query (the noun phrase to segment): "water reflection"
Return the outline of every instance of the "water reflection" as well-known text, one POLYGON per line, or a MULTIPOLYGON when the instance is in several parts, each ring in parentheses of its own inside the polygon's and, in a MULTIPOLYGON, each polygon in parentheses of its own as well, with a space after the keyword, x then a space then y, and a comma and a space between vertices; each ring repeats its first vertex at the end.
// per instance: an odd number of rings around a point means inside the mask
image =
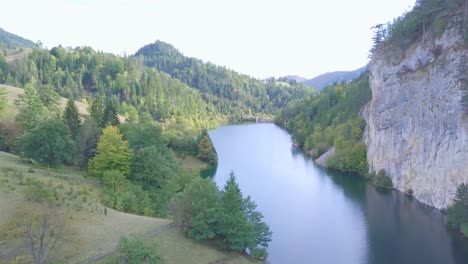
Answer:
POLYGON ((399 192, 379 190, 369 185, 361 178, 320 169, 297 149, 291 148, 292 142, 290 137, 286 132, 271 124, 221 127, 209 132, 219 156, 219 163, 214 179, 218 186, 223 186, 230 171, 234 170, 244 194, 250 195, 258 204, 273 232, 273 239, 269 249, 269 262, 274 264, 281 263, 454 263, 468 263, 468 246, 466 241, 454 235, 446 229, 442 215, 439 211, 423 205, 415 200, 399 192))

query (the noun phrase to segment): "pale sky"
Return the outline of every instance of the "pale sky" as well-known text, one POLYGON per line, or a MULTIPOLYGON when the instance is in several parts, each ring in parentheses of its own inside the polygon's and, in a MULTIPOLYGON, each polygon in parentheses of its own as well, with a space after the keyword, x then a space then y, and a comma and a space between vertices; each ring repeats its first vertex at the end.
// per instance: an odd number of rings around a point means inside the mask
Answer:
POLYGON ((6 30, 34 41, 41 40, 48 49, 59 44, 66 46, 90 46, 95 49, 118 54, 132 54, 145 44, 151 43, 158 39, 170 43, 186 55, 215 63, 258 78, 264 78, 272 76, 297 75, 309 78, 325 72, 341 70, 352 70, 367 64, 372 34, 371 27, 379 23, 385 23, 409 10, 416 0, 280 0, 165 0, 0 0, 0 26, 6 30))

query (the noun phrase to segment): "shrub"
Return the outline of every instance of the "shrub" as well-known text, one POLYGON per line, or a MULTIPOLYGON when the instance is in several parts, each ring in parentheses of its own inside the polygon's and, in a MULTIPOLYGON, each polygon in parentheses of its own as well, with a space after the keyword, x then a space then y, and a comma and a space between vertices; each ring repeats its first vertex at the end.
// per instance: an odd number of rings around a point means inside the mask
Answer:
POLYGON ((117 259, 117 263, 133 264, 148 263, 155 264, 160 263, 160 259, 156 252, 156 247, 155 243, 151 243, 138 236, 133 236, 131 237, 122 237, 119 242, 117 250, 118 257, 117 259))

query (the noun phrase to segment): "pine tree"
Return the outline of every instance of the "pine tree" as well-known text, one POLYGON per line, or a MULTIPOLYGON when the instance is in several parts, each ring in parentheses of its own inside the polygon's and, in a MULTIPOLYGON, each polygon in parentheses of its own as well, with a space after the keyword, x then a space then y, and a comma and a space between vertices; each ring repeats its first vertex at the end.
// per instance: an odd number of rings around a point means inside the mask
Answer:
POLYGON ((257 210, 257 206, 255 202, 254 202, 249 195, 243 202, 243 208, 248 220, 248 224, 252 227, 248 230, 252 231, 248 235, 249 238, 247 247, 248 247, 250 252, 253 256, 262 258, 266 257, 266 249, 269 243, 272 239, 272 233, 269 227, 263 220, 263 214, 257 210))
POLYGON ((225 186, 223 191, 221 200, 223 209, 220 215, 219 226, 219 231, 223 238, 223 241, 226 247, 232 250, 239 251, 244 251, 249 243, 249 235, 252 231, 247 218, 243 210, 243 200, 241 191, 236 181, 234 173, 231 171, 230 177, 225 186))
POLYGON ((103 115, 104 111, 104 107, 102 99, 98 95, 92 102, 89 110, 90 114, 97 123, 98 124, 100 125, 102 122, 103 115))
POLYGON ((91 175, 99 177, 103 176, 105 171, 114 170, 120 171, 123 175, 128 176, 131 169, 132 158, 133 156, 127 141, 124 141, 122 136, 117 127, 109 126, 105 128, 104 127, 102 135, 99 140, 97 147, 97 154, 93 159, 89 161, 88 167, 91 175))
POLYGON ((119 118, 118 117, 118 113, 116 108, 114 104, 110 102, 109 101, 106 105, 101 122, 101 126, 104 127, 109 125, 114 126, 116 126, 120 124, 119 118))
POLYGON ((70 130, 71 136, 75 141, 80 131, 81 123, 81 119, 79 115, 78 111, 73 100, 68 100, 63 116, 64 121, 68 126, 70 130))

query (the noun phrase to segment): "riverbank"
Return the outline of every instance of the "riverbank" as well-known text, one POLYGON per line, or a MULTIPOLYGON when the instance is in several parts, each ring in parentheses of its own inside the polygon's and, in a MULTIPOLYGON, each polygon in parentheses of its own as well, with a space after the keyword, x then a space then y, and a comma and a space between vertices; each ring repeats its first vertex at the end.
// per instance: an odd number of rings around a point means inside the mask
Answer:
POLYGON ((218 186, 224 186, 230 172, 234 171, 243 194, 251 196, 256 202, 266 221, 270 225, 273 235, 268 251, 269 255, 267 261, 274 263, 344 263, 355 264, 368 263, 391 264, 396 263, 465 264, 468 257, 468 241, 446 227, 443 213, 438 210, 423 204, 411 197, 402 193, 372 186, 363 177, 353 174, 321 169, 302 151, 292 148, 291 136, 284 130, 271 124, 221 126, 209 132, 219 157, 219 164, 214 180, 218 186), (289 220, 283 221, 286 214, 289 220))

